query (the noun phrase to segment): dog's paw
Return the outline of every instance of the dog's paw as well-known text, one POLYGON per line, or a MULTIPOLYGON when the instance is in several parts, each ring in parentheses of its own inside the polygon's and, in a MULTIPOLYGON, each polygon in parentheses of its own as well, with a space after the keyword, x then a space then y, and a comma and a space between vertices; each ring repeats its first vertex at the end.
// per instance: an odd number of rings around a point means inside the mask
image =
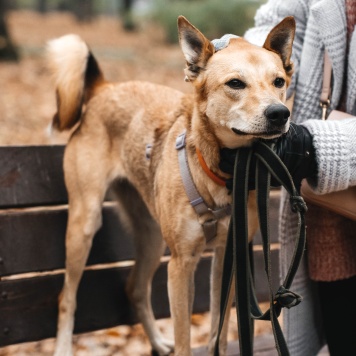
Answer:
POLYGON ((66 347, 63 345, 57 345, 54 352, 53 356, 73 356, 73 354, 72 345, 70 344, 71 345, 66 347))
POLYGON ((174 350, 172 350, 167 353, 162 354, 155 350, 152 350, 151 355, 154 356, 169 356, 174 354, 174 350))
POLYGON ((54 354, 52 355, 55 356, 73 356, 73 352, 70 350, 71 351, 65 350, 55 350, 54 354))
POLYGON ((166 356, 173 355, 174 351, 174 344, 172 341, 164 339, 158 343, 158 341, 152 350, 151 355, 154 356, 166 356))

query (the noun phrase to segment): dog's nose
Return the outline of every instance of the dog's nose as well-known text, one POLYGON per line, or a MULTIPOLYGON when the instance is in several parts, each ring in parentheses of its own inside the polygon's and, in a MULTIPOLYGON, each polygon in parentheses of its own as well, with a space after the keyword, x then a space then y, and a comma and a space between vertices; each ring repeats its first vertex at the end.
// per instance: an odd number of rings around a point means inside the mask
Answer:
POLYGON ((274 125, 277 126, 281 126, 285 124, 288 120, 290 113, 289 109, 285 106, 281 104, 275 104, 267 107, 265 111, 265 115, 270 122, 274 125))

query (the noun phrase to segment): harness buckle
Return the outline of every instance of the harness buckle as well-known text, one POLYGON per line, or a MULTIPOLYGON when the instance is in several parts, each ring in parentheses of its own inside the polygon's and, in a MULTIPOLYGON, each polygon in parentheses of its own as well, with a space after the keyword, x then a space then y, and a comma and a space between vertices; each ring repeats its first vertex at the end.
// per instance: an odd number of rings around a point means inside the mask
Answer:
POLYGON ((186 133, 185 131, 179 135, 176 140, 176 146, 175 146, 177 150, 179 150, 185 147, 185 143, 186 133))
POLYGON ((202 197, 198 197, 198 198, 191 201, 190 200, 190 204, 194 207, 202 203, 204 203, 204 201, 202 197))
POLYGON ((231 216, 232 208, 230 204, 223 207, 216 209, 208 208, 209 212, 211 212, 214 216, 217 219, 221 219, 227 216, 231 216))

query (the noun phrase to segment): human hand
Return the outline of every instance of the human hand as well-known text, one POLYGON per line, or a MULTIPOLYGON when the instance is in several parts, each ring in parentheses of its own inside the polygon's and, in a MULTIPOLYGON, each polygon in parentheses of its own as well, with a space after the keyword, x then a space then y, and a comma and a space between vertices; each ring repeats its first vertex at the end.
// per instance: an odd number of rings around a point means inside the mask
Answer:
POLYGON ((313 145, 313 138, 309 131, 304 126, 291 123, 289 131, 284 135, 277 139, 275 150, 278 155, 286 166, 292 177, 295 186, 299 191, 302 180, 317 175, 317 164, 315 156, 315 149, 313 145))

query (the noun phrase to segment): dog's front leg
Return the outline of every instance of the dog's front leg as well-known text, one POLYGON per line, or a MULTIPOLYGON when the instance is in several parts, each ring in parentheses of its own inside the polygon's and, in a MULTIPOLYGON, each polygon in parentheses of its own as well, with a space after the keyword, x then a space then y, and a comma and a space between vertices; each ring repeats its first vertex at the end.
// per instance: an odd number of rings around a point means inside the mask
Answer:
POLYGON ((203 248, 199 248, 199 253, 196 248, 192 249, 188 248, 184 252, 176 253, 172 252, 172 257, 168 265, 168 288, 171 313, 173 319, 175 342, 175 356, 191 356, 190 337, 190 330, 191 318, 194 295, 194 273, 202 251, 203 248))
MULTIPOLYGON (((223 263, 225 251, 225 247, 221 246, 216 247, 212 262, 211 284, 210 295, 211 329, 208 350, 209 355, 213 355, 216 341, 217 333, 219 325, 220 319, 220 306, 222 282, 222 277, 223 263)), ((219 354, 222 356, 226 354, 227 344, 228 323, 229 323, 230 312, 235 289, 234 286, 234 280, 233 280, 230 291, 227 309, 226 312, 222 331, 221 331, 219 347, 219 354)))

